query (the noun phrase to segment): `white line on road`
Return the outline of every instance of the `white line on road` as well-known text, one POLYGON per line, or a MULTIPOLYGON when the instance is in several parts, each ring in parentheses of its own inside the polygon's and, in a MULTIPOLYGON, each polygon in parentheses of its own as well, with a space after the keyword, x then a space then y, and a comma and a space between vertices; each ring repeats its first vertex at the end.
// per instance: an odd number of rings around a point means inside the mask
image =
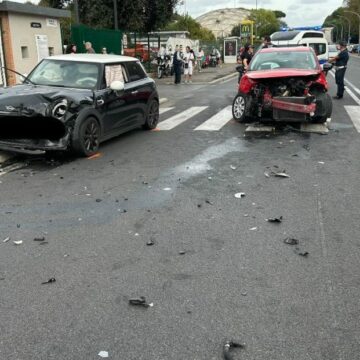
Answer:
POLYGON ((159 123, 157 127, 158 130, 170 130, 183 123, 194 116, 208 108, 207 106, 201 106, 199 107, 192 107, 178 114, 173 116, 166 120, 159 123))
POLYGON ((223 109, 213 116, 208 120, 196 128, 194 129, 197 130, 212 131, 216 131, 220 130, 223 126, 233 118, 232 113, 232 107, 231 105, 223 109))
POLYGON ((345 106, 345 108, 356 129, 360 134, 360 107, 358 106, 345 106))
POLYGON ((360 89, 358 88, 349 81, 350 80, 345 79, 345 83, 347 83, 349 85, 360 95, 360 89))
POLYGON ((159 113, 160 115, 174 109, 174 107, 168 107, 164 108, 160 108, 159 113))
MULTIPOLYGON (((352 90, 350 90, 347 86, 345 89, 348 93, 359 106, 360 104, 360 99, 354 94, 352 90)), ((330 71, 330 73, 335 79, 335 73, 334 75, 333 71, 330 71)))

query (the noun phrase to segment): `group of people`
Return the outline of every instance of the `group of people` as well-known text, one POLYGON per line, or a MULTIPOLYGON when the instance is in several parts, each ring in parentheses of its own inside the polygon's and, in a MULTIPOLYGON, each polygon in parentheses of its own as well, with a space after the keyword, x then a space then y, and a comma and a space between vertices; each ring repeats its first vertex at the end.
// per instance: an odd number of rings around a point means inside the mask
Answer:
MULTIPOLYGON (((65 54, 76 54, 77 52, 77 48, 76 44, 69 44, 66 48, 65 52, 67 53, 65 54)), ((85 42, 84 44, 86 51, 87 54, 95 54, 95 50, 93 49, 92 44, 91 42, 85 42)), ((104 46, 101 51, 101 54, 107 54, 107 50, 104 46)))
POLYGON ((194 51, 190 48, 191 47, 187 45, 184 53, 182 45, 176 45, 174 54, 173 55, 173 63, 175 78, 175 84, 181 84, 181 79, 182 69, 184 69, 185 84, 192 83, 192 79, 193 71, 195 65, 195 61, 200 57, 202 58, 204 54, 200 48, 199 54, 195 55, 194 51))

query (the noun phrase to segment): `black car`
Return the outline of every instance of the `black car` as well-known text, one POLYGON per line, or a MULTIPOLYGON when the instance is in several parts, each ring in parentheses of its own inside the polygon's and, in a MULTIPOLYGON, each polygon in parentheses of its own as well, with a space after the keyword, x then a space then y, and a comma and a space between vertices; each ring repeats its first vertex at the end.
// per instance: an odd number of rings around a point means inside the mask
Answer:
POLYGON ((81 156, 90 156, 97 152, 101 142, 140 126, 146 129, 155 129, 159 119, 159 98, 154 81, 148 77, 139 60, 131 57, 112 55, 77 54, 50 57, 40 62, 26 78, 22 84, 0 90, 0 149, 5 150, 33 153, 52 150, 71 150, 81 156))

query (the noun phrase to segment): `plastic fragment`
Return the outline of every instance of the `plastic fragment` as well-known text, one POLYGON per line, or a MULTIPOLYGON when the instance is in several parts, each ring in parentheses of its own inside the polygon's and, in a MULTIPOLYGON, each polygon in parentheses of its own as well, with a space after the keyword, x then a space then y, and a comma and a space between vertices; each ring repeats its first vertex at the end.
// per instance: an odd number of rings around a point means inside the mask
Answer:
POLYGON ((146 298, 143 296, 139 297, 141 298, 134 298, 129 300, 129 304, 135 306, 141 306, 146 308, 154 306, 153 305, 153 303, 148 304, 146 301, 146 298))
POLYGON ((268 172, 264 172, 264 175, 268 178, 270 178, 270 174, 268 172))
POLYGON ((235 348, 239 348, 241 349, 245 348, 245 345, 232 341, 226 341, 223 347, 223 354, 224 360, 233 360, 233 358, 231 355, 231 350, 235 348))
POLYGON ((205 202, 210 205, 214 205, 210 200, 206 200, 205 202))
POLYGON ((146 244, 148 246, 153 246, 155 244, 154 239, 151 238, 146 244))
POLYGON ((246 194, 244 193, 237 193, 233 196, 236 196, 234 197, 240 199, 244 197, 245 197, 246 194))
POLYGON ((15 245, 19 245, 23 244, 23 241, 21 240, 17 241, 13 241, 13 242, 15 245))
POLYGON ((284 172, 271 172, 271 175, 276 177, 289 178, 291 177, 283 171, 284 172))
POLYGON ((45 241, 45 237, 40 237, 32 239, 37 242, 41 242, 45 241))
POLYGON ((296 248, 295 251, 296 254, 303 257, 307 257, 309 254, 309 252, 302 250, 298 248, 296 248))
POLYGON ((8 237, 4 239, 3 242, 3 243, 7 243, 10 239, 10 237, 8 237))
POLYGON ((318 161, 318 164, 324 164, 326 163, 322 161, 318 161))
POLYGON ((282 241, 286 244, 291 245, 297 245, 299 244, 299 240, 296 240, 298 239, 287 237, 289 238, 287 238, 282 241))
POLYGON ((186 251, 182 250, 183 251, 179 251, 180 256, 181 255, 185 255, 186 253, 186 251))
POLYGON ((236 170, 237 168, 235 166, 231 165, 230 167, 232 170, 236 170))
POLYGON ((267 222, 276 223, 281 223, 283 218, 281 215, 280 217, 276 218, 270 218, 266 219, 267 222))
POLYGON ((98 355, 99 356, 102 358, 108 358, 109 357, 109 353, 106 351, 100 351, 98 355))
POLYGON ((100 198, 96 199, 97 204, 98 203, 102 202, 102 199, 98 199, 100 198))
POLYGON ((172 189, 168 187, 163 189, 165 191, 171 191, 172 189))
POLYGON ((54 278, 50 278, 48 281, 44 282, 41 283, 43 284, 50 284, 56 282, 56 279, 54 278))
POLYGON ((253 231, 257 230, 257 227, 255 227, 251 228, 248 230, 253 231))

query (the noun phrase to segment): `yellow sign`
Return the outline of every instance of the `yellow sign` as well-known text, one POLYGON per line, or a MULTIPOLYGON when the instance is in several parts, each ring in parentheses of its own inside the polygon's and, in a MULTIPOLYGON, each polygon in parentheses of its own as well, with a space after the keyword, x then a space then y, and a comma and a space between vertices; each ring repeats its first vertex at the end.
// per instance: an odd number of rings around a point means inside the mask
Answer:
POLYGON ((242 39, 247 38, 248 38, 248 41, 250 41, 252 45, 253 43, 253 35, 254 21, 249 20, 245 20, 240 23, 240 29, 241 37, 242 39))

